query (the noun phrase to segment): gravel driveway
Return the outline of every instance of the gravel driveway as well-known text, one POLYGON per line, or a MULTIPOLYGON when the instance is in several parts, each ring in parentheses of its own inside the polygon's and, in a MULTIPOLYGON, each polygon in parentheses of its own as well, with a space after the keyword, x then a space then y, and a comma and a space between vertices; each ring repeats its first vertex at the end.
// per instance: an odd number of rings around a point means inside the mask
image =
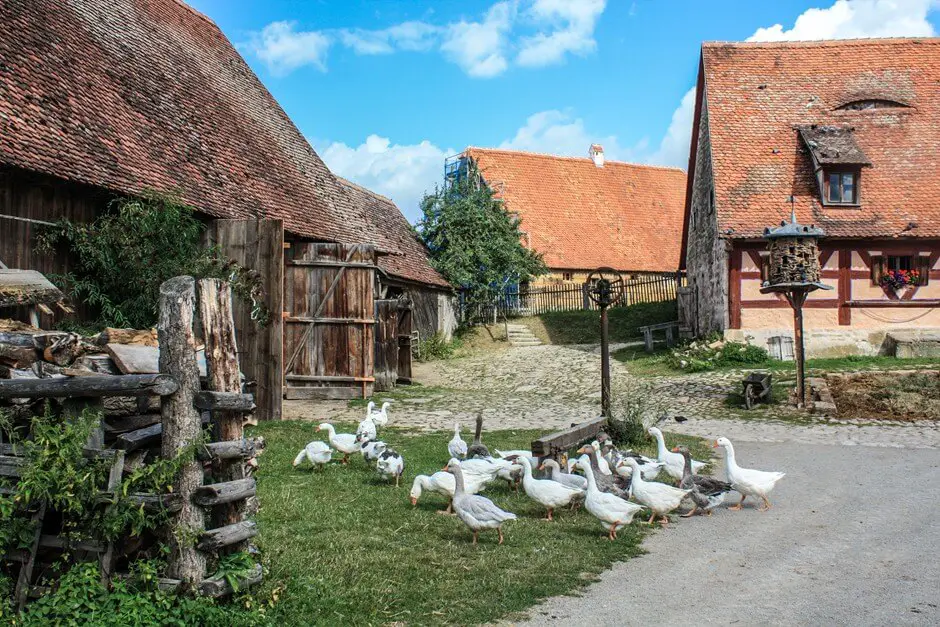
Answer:
POLYGON ((553 598, 529 611, 531 624, 654 625, 724 624, 763 625, 933 625, 940 624, 940 480, 940 451, 775 443, 737 442, 737 453, 743 465, 788 472, 773 494, 774 509, 762 514, 752 507, 739 512, 720 509, 710 518, 683 519, 643 541, 648 555, 614 566, 580 596, 553 598))

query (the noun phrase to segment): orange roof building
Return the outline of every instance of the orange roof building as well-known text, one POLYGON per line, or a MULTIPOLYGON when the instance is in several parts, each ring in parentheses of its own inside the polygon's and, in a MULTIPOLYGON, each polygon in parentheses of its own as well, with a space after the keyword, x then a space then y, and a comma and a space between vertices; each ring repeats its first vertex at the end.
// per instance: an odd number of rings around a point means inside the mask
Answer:
POLYGON ((806 344, 810 352, 878 352, 888 332, 919 332, 940 326, 940 275, 937 268, 940 251, 940 38, 757 43, 706 43, 702 46, 688 179, 683 267, 687 267, 691 294, 683 310, 687 326, 698 335, 716 331, 761 342, 775 335, 792 336, 792 313, 781 297, 758 292, 767 272, 763 231, 794 214, 799 222, 823 228, 827 237, 820 243, 823 278, 834 290, 811 293, 804 323, 818 338, 806 344), (916 283, 898 287, 885 278, 892 270, 913 273, 916 283))
POLYGON ((589 158, 576 158, 498 149, 468 148, 461 156, 473 161, 487 184, 505 204, 506 210, 520 217, 525 245, 541 253, 552 272, 550 280, 583 282, 587 273, 599 267, 611 267, 626 273, 675 273, 679 265, 685 190, 685 173, 679 169, 605 161, 602 148, 594 144, 589 158))

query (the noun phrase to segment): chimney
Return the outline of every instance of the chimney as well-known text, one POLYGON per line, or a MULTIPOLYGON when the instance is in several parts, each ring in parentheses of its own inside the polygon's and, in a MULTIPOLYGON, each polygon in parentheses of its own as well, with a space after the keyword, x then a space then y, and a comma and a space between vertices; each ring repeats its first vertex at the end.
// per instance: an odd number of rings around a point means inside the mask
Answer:
POLYGON ((604 153, 602 145, 598 144, 591 144, 589 151, 589 155, 592 159, 597 168, 603 168, 605 162, 604 153))

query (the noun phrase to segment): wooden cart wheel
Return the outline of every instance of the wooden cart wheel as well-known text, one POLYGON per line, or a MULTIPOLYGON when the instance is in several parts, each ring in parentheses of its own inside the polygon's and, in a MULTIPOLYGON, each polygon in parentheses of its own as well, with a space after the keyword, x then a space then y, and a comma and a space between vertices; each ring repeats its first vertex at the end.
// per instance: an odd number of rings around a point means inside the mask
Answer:
POLYGON ((745 387, 744 394, 745 407, 749 410, 752 409, 758 403, 759 395, 756 391, 756 385, 750 384, 745 387))

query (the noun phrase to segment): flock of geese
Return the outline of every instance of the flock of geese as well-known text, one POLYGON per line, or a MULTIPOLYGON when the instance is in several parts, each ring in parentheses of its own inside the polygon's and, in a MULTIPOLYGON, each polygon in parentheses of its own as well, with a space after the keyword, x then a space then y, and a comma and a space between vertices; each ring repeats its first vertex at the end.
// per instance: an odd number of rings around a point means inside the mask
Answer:
MULTIPOLYGON (((505 481, 516 489, 521 486, 527 496, 545 509, 545 520, 552 521, 556 509, 582 507, 601 522, 610 540, 616 540, 618 530, 630 524, 637 513, 645 509, 650 512, 648 522, 669 523, 668 515, 686 503, 691 507, 682 517, 689 517, 699 513, 710 516, 730 491, 741 494, 740 502, 728 509, 740 510, 748 496, 762 500, 760 511, 771 508, 768 496, 785 473, 742 468, 737 464, 733 445, 727 438, 719 437, 712 446, 725 450, 728 482, 699 473, 708 463, 692 459, 688 449, 682 446, 667 448, 662 430, 653 426, 648 431, 657 441, 657 457, 649 458, 631 450, 619 450, 602 431, 592 443, 582 446, 571 459, 534 458, 527 450, 494 451, 495 457, 482 442, 482 416, 478 416, 474 440, 469 446, 461 437, 459 424, 455 425, 454 436, 448 443, 449 461, 441 471, 415 477, 410 494, 411 504, 416 505, 423 492, 435 492, 450 499, 448 507, 440 513, 456 515, 471 531, 475 545, 480 531, 497 530, 499 545, 504 541, 503 524, 517 517, 478 493, 493 481, 505 481), (655 480, 662 473, 676 481, 679 487, 655 480)), ((333 449, 343 454, 342 464, 347 464, 350 455, 359 453, 366 462, 374 464, 380 476, 398 486, 405 467, 403 456, 378 439, 377 428, 388 424, 388 402, 379 409, 370 401, 365 417, 354 434, 337 433, 330 423, 319 424, 318 431, 327 431, 329 444, 319 441, 310 442, 295 458, 294 467, 306 461, 320 468, 331 461, 333 449)))

